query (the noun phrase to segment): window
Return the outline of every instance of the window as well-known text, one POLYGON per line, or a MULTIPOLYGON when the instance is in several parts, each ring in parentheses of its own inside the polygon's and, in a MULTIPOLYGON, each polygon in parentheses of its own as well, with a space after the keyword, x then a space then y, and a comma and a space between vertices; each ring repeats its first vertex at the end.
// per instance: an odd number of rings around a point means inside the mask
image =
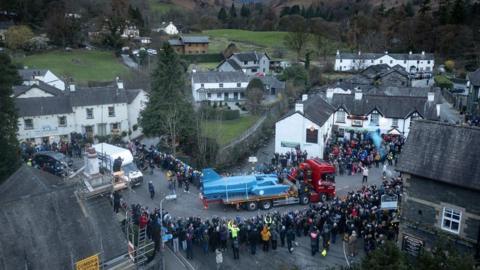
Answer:
POLYGON ((417 60, 417 64, 421 63, 419 62, 421 61, 417 60))
POLYGON ((443 208, 442 221, 441 228, 444 230, 454 233, 458 234, 460 231, 461 213, 462 215, 461 211, 454 209, 445 207, 443 208))
POLYGON ((408 63, 407 62, 407 60, 404 60, 404 64, 408 63))
POLYGON ((115 110, 114 106, 109 106, 108 109, 108 116, 111 117, 115 117, 115 110))
POLYGON ((430 60, 429 61, 428 59, 427 64, 430 64, 430 60))
POLYGON ((241 87, 241 83, 237 83, 237 87, 241 87))
POLYGON ((217 93, 217 98, 221 98, 222 97, 222 93, 217 93))
POLYGON ((339 110, 338 112, 337 110, 336 117, 336 122, 341 123, 345 123, 345 111, 341 110, 339 110))
POLYGON ((204 84, 202 82, 201 84, 201 88, 204 88, 204 84))
POLYGON ((95 118, 93 116, 93 108, 87 108, 86 111, 86 117, 87 119, 91 119, 95 118))
POLYGON ((383 60, 380 60, 380 64, 384 63, 383 62, 383 60))
POLYGON ((374 63, 374 60, 371 60, 371 63, 374 63))
POLYGON ((244 61, 244 65, 247 65, 248 63, 248 61, 244 61))
POLYGON ((390 64, 393 64, 393 60, 390 60, 390 64))
POLYGON ((392 119, 392 127, 398 127, 398 119, 392 119))
POLYGON ((370 120, 372 125, 377 125, 378 127, 379 123, 379 116, 378 112, 372 112, 371 117, 371 119, 370 120))
POLYGON ((59 116, 58 119, 58 125, 61 127, 65 127, 67 125, 67 121, 66 116, 59 116))
POLYGON ((211 93, 207 93, 207 98, 211 98, 211 93))
POLYGON ((309 143, 318 143, 318 129, 316 129, 312 126, 311 128, 306 129, 306 142, 309 143))
POLYGON ((223 83, 219 83, 219 87, 222 88, 223 88, 223 83))
POLYGON ((33 119, 25 119, 24 122, 25 126, 24 129, 26 130, 30 130, 34 128, 33 123, 33 119))
POLYGON ((344 60, 340 59, 340 63, 344 62, 342 61, 344 60))
POLYGON ((252 72, 257 72, 257 69, 252 69, 252 72))
POLYGON ((243 92, 241 92, 240 95, 241 98, 244 98, 245 97, 245 93, 243 92))
POLYGON ((355 63, 356 61, 354 58, 352 62, 355 63))

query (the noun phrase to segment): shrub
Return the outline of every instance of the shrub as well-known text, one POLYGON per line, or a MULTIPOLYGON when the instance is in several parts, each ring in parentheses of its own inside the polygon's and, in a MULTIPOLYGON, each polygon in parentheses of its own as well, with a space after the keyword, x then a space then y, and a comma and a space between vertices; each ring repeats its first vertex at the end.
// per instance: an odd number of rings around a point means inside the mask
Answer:
POLYGON ((132 128, 133 128, 133 131, 136 131, 138 128, 138 124, 134 124, 132 128))
POLYGON ((435 82, 437 86, 443 89, 453 89, 453 84, 446 76, 440 75, 438 75, 434 77, 435 82))

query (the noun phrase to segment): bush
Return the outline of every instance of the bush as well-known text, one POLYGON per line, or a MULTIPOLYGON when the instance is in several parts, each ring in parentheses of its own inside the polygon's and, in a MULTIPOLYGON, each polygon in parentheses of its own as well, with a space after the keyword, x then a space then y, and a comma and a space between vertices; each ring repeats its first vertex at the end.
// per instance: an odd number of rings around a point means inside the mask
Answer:
POLYGON ((132 128, 133 128, 133 131, 136 131, 138 128, 138 124, 134 124, 132 128))
POLYGON ((440 75, 438 75, 434 77, 435 82, 436 86, 437 86, 443 89, 453 89, 453 84, 446 76, 440 75))

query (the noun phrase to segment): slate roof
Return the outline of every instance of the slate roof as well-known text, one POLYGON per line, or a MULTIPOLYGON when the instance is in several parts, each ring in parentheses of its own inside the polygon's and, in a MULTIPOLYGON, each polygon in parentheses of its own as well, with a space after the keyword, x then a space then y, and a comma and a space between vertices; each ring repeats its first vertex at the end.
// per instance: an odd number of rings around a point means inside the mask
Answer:
MULTIPOLYGON (((362 54, 354 53, 343 53, 341 52, 335 56, 338 59, 365 59, 363 60, 377 59, 381 57, 387 55, 384 53, 360 53, 362 54)), ((434 60, 434 54, 429 53, 425 53, 424 55, 420 53, 411 54, 407 53, 403 54, 393 54, 389 53, 388 55, 395 59, 400 60, 434 60)))
POLYGON ((104 260, 112 259, 126 252, 127 244, 119 225, 116 224, 111 205, 107 199, 100 198, 89 201, 79 201, 74 194, 75 186, 64 184, 62 179, 42 171, 24 165, 0 186, 0 225, 2 229, 0 233, 0 269, 24 269, 72 269, 72 263, 84 258, 103 251, 104 260))
POLYGON ((171 39, 167 41, 169 42, 168 43, 172 46, 182 46, 183 44, 181 40, 175 39, 171 39))
POLYGON ((216 71, 200 72, 196 72, 192 73, 193 82, 196 83, 212 83, 235 82, 247 82, 249 81, 249 77, 242 72, 220 72, 216 71))
MULTIPOLYGON (((367 94, 370 95, 376 95, 397 96, 401 96, 422 97, 427 97, 430 90, 430 88, 428 87, 407 87, 385 86, 381 86, 379 87, 373 88, 369 90, 367 94)), ((441 93, 435 94, 435 98, 440 98, 441 93)), ((435 92, 440 90, 439 88, 435 88, 434 90, 435 92)))
POLYGON ((396 96, 376 95, 370 95, 364 93, 361 100, 355 100, 354 96, 354 92, 351 94, 334 94, 330 103, 336 110, 342 107, 350 114, 357 115, 367 115, 375 109, 379 111, 384 117, 404 119, 413 113, 417 112, 426 119, 431 119, 435 120, 439 117, 436 116, 436 102, 427 102, 427 97, 396 96))
POLYGON ((21 76, 24 81, 32 80, 34 76, 45 76, 48 70, 44 69, 19 69, 18 71, 20 76, 21 76))
POLYGON ((207 36, 182 36, 180 37, 183 43, 209 43, 209 37, 207 36))
POLYGON ((386 64, 380 64, 376 65, 372 65, 366 68, 359 73, 361 74, 370 78, 370 77, 372 78, 376 76, 381 73, 388 71, 392 68, 386 64))
POLYGON ((306 101, 302 102, 304 105, 303 113, 298 112, 293 109, 283 117, 279 120, 277 122, 289 117, 295 114, 295 113, 299 113, 303 116, 316 124, 321 127, 325 124, 325 123, 334 112, 335 108, 332 106, 319 95, 311 95, 306 101))
POLYGON ((285 82, 278 80, 275 76, 267 75, 266 76, 258 77, 252 77, 252 79, 255 78, 259 78, 265 85, 269 85, 271 89, 272 88, 279 89, 284 89, 286 84, 285 82))
POLYGON ((196 91, 200 92, 211 93, 227 93, 238 92, 242 92, 246 90, 246 88, 210 88, 206 89, 204 88, 200 88, 196 91))
POLYGON ((475 127, 461 126, 438 122, 418 120, 411 125, 409 136, 402 150, 397 167, 398 171, 453 185, 475 190, 480 191, 480 167, 477 162, 480 160, 480 151, 477 149, 480 144, 480 128, 475 127))
POLYGON ((33 88, 37 88, 39 89, 55 96, 62 95, 63 93, 61 90, 46 83, 42 81, 36 81, 34 85, 28 86, 22 85, 18 86, 14 86, 13 89, 14 94, 12 96, 17 97, 27 92, 31 89, 33 88))
POLYGON ((249 61, 259 61, 259 59, 266 53, 258 53, 255 51, 251 52, 238 52, 233 54, 230 58, 235 58, 239 60, 240 62, 249 61))
POLYGON ((15 98, 15 103, 18 113, 20 117, 24 117, 45 115, 64 114, 73 113, 72 107, 70 101, 69 96, 61 95, 62 96, 48 97, 22 98, 15 98))
POLYGON ((127 103, 128 99, 127 97, 126 90, 117 90, 117 87, 113 86, 112 87, 106 86, 108 87, 91 87, 85 88, 81 87, 77 87, 76 91, 70 93, 71 101, 72 106, 90 106, 95 105, 110 104, 127 103))
POLYGON ((217 67, 217 69, 226 62, 232 66, 232 68, 238 71, 241 71, 242 69, 241 67, 235 60, 231 59, 226 59, 221 62, 220 63, 217 67))
POLYGON ((132 103, 133 101, 138 95, 141 91, 144 91, 141 89, 128 89, 130 90, 126 90, 127 100, 128 104, 132 103))
POLYGON ((480 86, 480 68, 473 72, 468 73, 468 78, 471 84, 475 86, 480 86))

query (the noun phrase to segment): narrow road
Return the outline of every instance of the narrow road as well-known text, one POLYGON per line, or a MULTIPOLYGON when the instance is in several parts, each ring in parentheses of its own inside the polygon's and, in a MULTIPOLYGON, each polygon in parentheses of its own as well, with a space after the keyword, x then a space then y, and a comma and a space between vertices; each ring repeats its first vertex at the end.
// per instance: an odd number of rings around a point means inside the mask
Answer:
POLYGON ((138 64, 131 59, 129 55, 123 54, 121 54, 121 57, 124 64, 128 67, 134 69, 138 69, 138 64))

